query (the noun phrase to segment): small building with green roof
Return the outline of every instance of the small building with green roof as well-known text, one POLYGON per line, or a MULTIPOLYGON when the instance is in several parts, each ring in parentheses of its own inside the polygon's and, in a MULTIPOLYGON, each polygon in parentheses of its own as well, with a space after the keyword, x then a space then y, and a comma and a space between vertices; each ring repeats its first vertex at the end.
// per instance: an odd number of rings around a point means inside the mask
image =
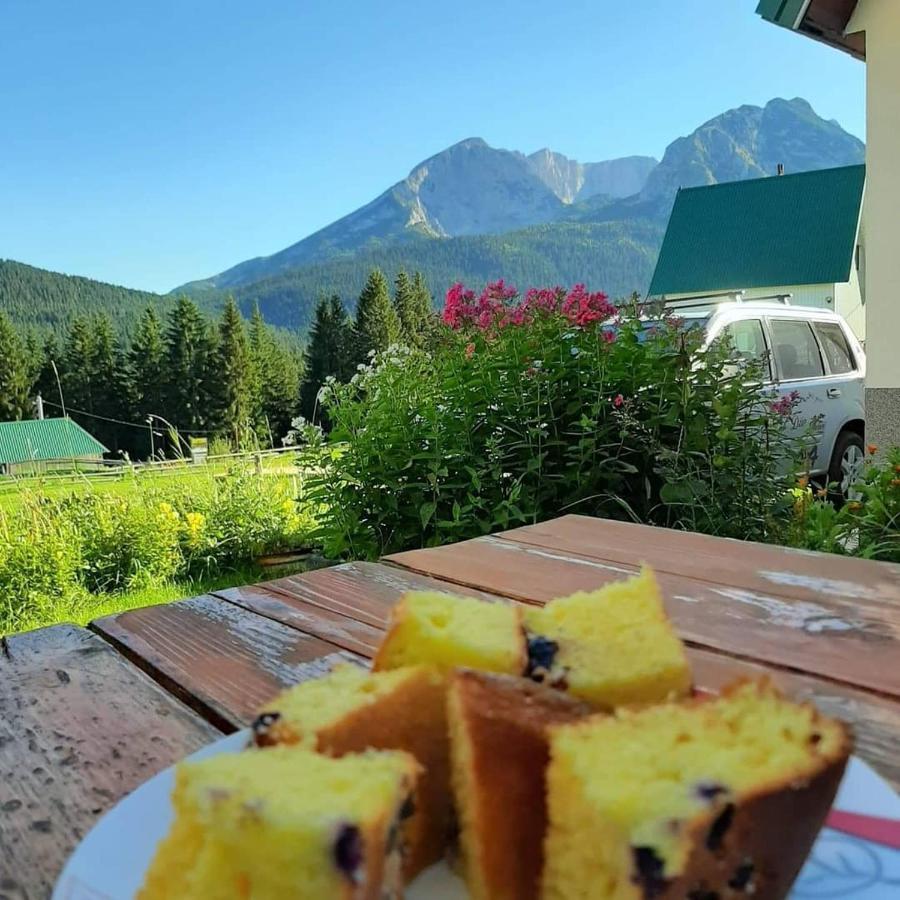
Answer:
POLYGON ((864 282, 865 254, 860 226, 865 181, 865 165, 843 167, 682 189, 676 197, 649 291, 650 295, 670 300, 737 295, 749 300, 790 295, 790 303, 831 309, 844 316, 861 341, 865 339, 864 282))
POLYGON ((0 475, 8 475, 77 467, 81 465, 100 465, 107 448, 71 419, 67 417, 0 422, 0 475))

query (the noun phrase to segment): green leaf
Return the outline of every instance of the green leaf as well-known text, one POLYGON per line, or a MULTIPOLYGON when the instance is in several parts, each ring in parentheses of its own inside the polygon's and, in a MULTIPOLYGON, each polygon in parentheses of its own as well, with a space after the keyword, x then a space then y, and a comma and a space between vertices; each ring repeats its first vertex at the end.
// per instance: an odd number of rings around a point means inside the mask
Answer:
POLYGON ((419 508, 419 513, 421 524, 423 529, 427 527, 428 524, 434 515, 436 508, 436 504, 431 501, 426 501, 421 504, 419 508))

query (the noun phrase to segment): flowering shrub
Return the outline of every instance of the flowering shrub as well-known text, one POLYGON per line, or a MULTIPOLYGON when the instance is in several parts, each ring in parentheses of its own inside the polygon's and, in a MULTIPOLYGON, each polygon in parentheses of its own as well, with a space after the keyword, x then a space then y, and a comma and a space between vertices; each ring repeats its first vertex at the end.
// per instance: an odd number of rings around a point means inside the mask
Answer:
MULTIPOLYGON (((639 308, 616 308, 604 294, 581 286, 530 290, 522 296, 501 281, 490 285, 479 295, 457 284, 448 291, 443 316, 445 327, 428 353, 395 346, 360 369, 348 384, 327 383, 320 396, 333 427, 328 439, 335 452, 325 459, 315 455, 314 495, 323 503, 321 536, 329 554, 371 557, 390 551, 462 539, 568 512, 610 516, 762 540, 774 539, 789 519, 788 479, 804 453, 800 442, 786 438, 796 401, 774 402, 763 393, 758 371, 721 346, 701 352, 702 336, 673 318, 646 317, 639 308)), ((324 438, 306 433, 316 455, 324 438)))

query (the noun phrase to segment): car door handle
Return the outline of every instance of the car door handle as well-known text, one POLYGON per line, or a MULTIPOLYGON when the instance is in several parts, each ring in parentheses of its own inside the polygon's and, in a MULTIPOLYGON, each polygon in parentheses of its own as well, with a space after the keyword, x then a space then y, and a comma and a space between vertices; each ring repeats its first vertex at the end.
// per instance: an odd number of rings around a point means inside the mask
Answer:
POLYGON ((826 392, 826 396, 833 399, 840 398, 842 393, 840 388, 829 388, 826 392))

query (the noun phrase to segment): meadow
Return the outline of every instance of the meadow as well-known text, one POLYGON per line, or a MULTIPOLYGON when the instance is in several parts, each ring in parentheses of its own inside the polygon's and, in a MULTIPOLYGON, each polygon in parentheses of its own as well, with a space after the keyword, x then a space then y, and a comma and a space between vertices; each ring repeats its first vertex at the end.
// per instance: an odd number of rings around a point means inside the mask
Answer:
POLYGON ((267 569, 258 565, 261 558, 306 548, 316 524, 311 505, 303 499, 303 477, 290 454, 214 460, 205 465, 159 464, 130 468, 113 473, 11 478, 0 481, 0 634, 66 621, 83 622, 122 610, 185 597, 228 586, 255 582, 286 573, 284 569, 267 569))

